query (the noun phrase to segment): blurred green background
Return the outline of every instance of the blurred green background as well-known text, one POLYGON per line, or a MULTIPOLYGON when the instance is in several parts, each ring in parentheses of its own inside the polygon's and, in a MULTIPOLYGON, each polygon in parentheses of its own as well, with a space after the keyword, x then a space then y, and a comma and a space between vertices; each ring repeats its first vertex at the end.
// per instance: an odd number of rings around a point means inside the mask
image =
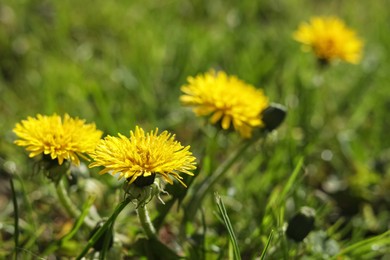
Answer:
MULTIPOLYGON (((260 226, 270 194, 283 184, 294 168, 298 158, 303 156, 305 163, 304 172, 295 185, 286 207, 286 215, 290 216, 301 206, 311 206, 320 212, 316 229, 324 232, 338 220, 344 219, 344 233, 332 238, 342 246, 345 237, 349 241, 358 241, 369 236, 387 231, 390 219, 390 141, 388 137, 390 104, 390 16, 388 0, 364 1, 315 1, 301 0, 251 1, 194 0, 134 1, 91 1, 7 0, 0 3, 0 155, 3 160, 16 162, 20 176, 29 176, 30 170, 26 153, 13 144, 15 137, 12 132, 14 125, 24 118, 38 114, 68 113, 94 123, 107 134, 127 133, 138 125, 148 129, 158 128, 172 130, 183 144, 190 144, 199 159, 206 141, 198 141, 199 131, 204 125, 187 109, 180 106, 180 86, 186 83, 186 78, 207 71, 211 68, 221 69, 263 89, 271 101, 285 105, 288 109, 287 119, 280 128, 269 136, 262 147, 252 150, 238 172, 232 173, 215 189, 227 196, 226 203, 244 253, 253 258, 272 228, 283 223, 260 226), (317 15, 337 15, 362 38, 365 44, 363 58, 359 65, 339 63, 320 71, 313 54, 302 52, 299 44, 291 38, 299 23, 317 15)), ((9 213, 0 213, 3 223, 12 224, 8 189, 3 187, 1 208, 9 213)), ((27 184, 27 193, 41 185, 33 182, 27 184)), ((316 256, 318 248, 307 247, 305 252, 316 256)), ((222 140, 220 145, 226 148, 228 144, 222 140)), ((220 151, 221 158, 227 155, 220 151)), ((3 241, 7 237, 3 230, 3 241)))

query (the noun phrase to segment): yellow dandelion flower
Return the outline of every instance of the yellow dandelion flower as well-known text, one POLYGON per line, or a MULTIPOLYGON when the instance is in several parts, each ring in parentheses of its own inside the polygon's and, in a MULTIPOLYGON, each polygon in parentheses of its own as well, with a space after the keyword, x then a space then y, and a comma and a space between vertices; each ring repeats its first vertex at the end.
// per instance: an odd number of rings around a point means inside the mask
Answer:
POLYGON ((83 154, 92 152, 102 135, 102 131, 97 130, 95 124, 85 124, 85 121, 78 118, 72 118, 66 113, 63 118, 55 114, 51 116, 45 116, 38 114, 36 118, 30 117, 18 123, 12 131, 20 138, 14 142, 16 145, 26 147, 26 150, 30 152, 29 157, 34 157, 40 154, 50 155, 51 159, 57 159, 60 166, 64 160, 69 160, 78 166, 80 162, 78 156, 88 159, 83 154))
POLYGON ((308 51, 312 50, 319 59, 326 62, 339 59, 356 65, 361 60, 363 43, 356 35, 356 33, 345 25, 343 21, 335 17, 312 17, 309 23, 305 22, 301 24, 296 32, 294 32, 293 36, 295 40, 304 44, 304 50, 308 51))
POLYGON ((96 151, 90 155, 94 160, 89 167, 104 166, 105 168, 98 173, 103 174, 108 172, 113 175, 120 173, 119 178, 126 178, 130 184, 134 182, 141 177, 147 178, 153 176, 159 175, 167 182, 173 185, 172 177, 179 181, 183 186, 187 187, 182 180, 183 178, 179 173, 183 173, 193 176, 192 170, 196 169, 195 162, 195 158, 189 150, 190 146, 185 147, 175 140, 175 136, 165 131, 158 135, 158 129, 145 134, 143 129, 137 126, 134 132, 130 130, 130 138, 118 133, 118 137, 110 136, 105 137, 96 147, 96 151))
POLYGON ((253 128, 258 127, 263 127, 264 123, 261 118, 261 114, 269 105, 268 100, 261 89, 256 89, 254 86, 247 84, 235 76, 229 76, 223 71, 216 72, 212 70, 207 73, 187 78, 188 84, 181 87, 183 94, 180 98, 183 105, 193 107, 194 113, 198 116, 209 116, 210 123, 215 124, 220 122, 223 129, 226 130, 232 126, 243 138, 251 138, 253 128))

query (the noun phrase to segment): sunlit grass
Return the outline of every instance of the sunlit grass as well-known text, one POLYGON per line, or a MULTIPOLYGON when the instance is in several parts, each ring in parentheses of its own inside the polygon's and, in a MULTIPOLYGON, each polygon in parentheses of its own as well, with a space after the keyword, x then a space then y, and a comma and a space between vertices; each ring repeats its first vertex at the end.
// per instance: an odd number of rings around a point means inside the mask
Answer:
POLYGON ((151 259, 162 257, 173 259, 183 256, 189 259, 217 259, 238 258, 237 253, 244 259, 319 259, 347 257, 368 259, 380 256, 389 257, 390 247, 388 229, 390 188, 390 140, 387 136, 389 103, 390 37, 388 33, 388 1, 382 0, 368 4, 343 1, 199 1, 65 1, 27 1, 15 0, 0 4, 0 181, 0 258, 18 257, 24 259, 59 257, 76 257, 88 252, 98 238, 92 238, 87 222, 114 217, 114 235, 114 246, 96 257, 111 259, 141 256, 151 259), (37 160, 28 158, 28 153, 13 143, 17 138, 12 131, 16 124, 29 116, 55 114, 86 119, 107 135, 128 134, 137 124, 148 131, 156 128, 174 133, 181 144, 190 145, 198 166, 193 176, 183 176, 188 189, 177 185, 161 185, 170 195, 158 189, 150 192, 164 200, 165 206, 155 197, 148 205, 149 215, 157 232, 158 240, 148 240, 138 219, 136 206, 130 203, 119 212, 114 209, 124 201, 123 183, 109 175, 98 175, 99 169, 88 169, 89 162, 82 160, 81 168, 71 167, 72 177, 63 179, 64 193, 78 210, 75 216, 70 216, 57 197, 58 187, 37 171, 37 160), (188 77, 211 70, 221 70, 263 90, 270 102, 284 105, 288 109, 285 121, 273 132, 262 131, 254 133, 255 139, 245 142, 235 131, 224 131, 207 123, 207 119, 198 118, 180 103, 181 86, 185 85, 188 77), (302 52, 300 44, 294 41, 293 34, 301 23, 313 16, 337 16, 359 35, 364 44, 362 59, 357 65, 338 62, 321 67, 313 54, 302 52), (302 242, 294 242, 285 233, 289 220, 304 206, 315 209, 315 227, 302 242), (219 204, 215 202, 214 191, 220 195, 219 204), (144 248, 156 248, 153 252, 144 248))

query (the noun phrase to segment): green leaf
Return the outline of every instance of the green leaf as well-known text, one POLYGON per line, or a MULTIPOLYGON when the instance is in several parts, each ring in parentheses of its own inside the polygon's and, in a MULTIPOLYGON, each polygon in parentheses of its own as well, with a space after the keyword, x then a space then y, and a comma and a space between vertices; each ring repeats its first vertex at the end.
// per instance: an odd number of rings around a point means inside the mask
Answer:
POLYGON ((137 240, 137 241, 133 246, 137 253, 143 256, 146 256, 148 260, 149 259, 153 260, 154 259, 180 259, 180 256, 179 256, 171 249, 164 244, 159 241, 155 239, 150 239, 142 238, 137 240))

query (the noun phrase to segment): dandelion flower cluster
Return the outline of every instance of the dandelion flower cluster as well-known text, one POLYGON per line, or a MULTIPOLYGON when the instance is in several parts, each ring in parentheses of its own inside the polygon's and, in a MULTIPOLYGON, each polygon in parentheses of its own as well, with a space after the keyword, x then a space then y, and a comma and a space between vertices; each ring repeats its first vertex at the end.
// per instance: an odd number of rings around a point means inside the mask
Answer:
POLYGON ((190 146, 185 147, 175 140, 175 136, 165 131, 158 135, 158 129, 145 134, 143 129, 137 126, 134 132, 130 130, 130 138, 118 133, 118 137, 108 136, 101 140, 96 149, 91 155, 94 160, 89 167, 104 166, 105 168, 99 172, 100 174, 111 173, 112 175, 120 173, 119 178, 126 178, 130 184, 137 180, 137 178, 159 175, 168 183, 173 184, 171 176, 177 180, 184 186, 187 187, 182 180, 183 178, 179 173, 184 173, 189 175, 193 175, 192 170, 196 169, 195 162, 195 158, 189 150, 190 146))
POLYGON ((17 124, 13 130, 15 134, 20 138, 14 142, 19 146, 26 147, 26 150, 30 152, 29 157, 34 157, 41 154, 50 155, 51 159, 57 159, 60 166, 64 160, 69 160, 78 166, 80 162, 78 156, 86 158, 84 154, 92 152, 102 135, 101 131, 96 129, 95 124, 85 124, 85 121, 78 118, 72 118, 66 113, 63 118, 55 114, 51 116, 45 116, 38 114, 35 118, 29 117, 17 124))
POLYGON ((251 138, 253 128, 258 127, 263 127, 264 123, 261 118, 261 114, 269 105, 268 100, 261 89, 256 89, 254 86, 247 84, 235 76, 229 76, 223 71, 216 72, 212 70, 207 73, 188 78, 188 84, 181 87, 183 94, 180 98, 183 105, 193 107, 194 113, 198 116, 209 116, 210 123, 215 124, 220 122, 223 129, 226 130, 232 126, 243 138, 251 138))
POLYGON ((326 62, 339 59, 350 63, 357 64, 361 60, 363 43, 356 35, 354 31, 350 29, 339 19, 335 17, 312 17, 309 23, 305 22, 300 25, 298 29, 293 35, 295 40, 305 45, 304 50, 308 51, 312 50, 319 59, 320 60, 326 62))

